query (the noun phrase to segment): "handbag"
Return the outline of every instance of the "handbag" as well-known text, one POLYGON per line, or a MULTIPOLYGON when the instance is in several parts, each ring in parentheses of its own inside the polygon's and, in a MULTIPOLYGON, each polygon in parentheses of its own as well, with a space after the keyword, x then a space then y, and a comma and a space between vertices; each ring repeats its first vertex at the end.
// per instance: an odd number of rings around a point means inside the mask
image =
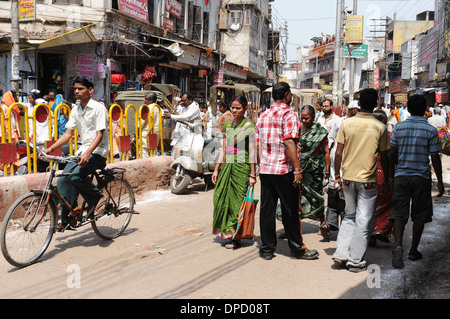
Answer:
POLYGON ((259 200, 253 198, 254 191, 254 187, 252 187, 247 189, 247 194, 244 199, 240 208, 237 226, 236 231, 232 239, 253 239, 254 235, 255 217, 255 213, 257 205, 259 200))

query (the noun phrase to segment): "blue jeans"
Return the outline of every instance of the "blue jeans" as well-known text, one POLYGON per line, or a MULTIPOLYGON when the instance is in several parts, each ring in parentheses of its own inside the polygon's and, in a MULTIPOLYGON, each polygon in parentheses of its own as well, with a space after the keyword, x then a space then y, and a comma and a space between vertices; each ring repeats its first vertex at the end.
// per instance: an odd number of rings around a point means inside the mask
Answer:
POLYGON ((345 201, 345 215, 342 221, 337 240, 337 248, 333 256, 333 258, 349 262, 360 267, 364 267, 366 263, 363 259, 365 252, 366 252, 373 228, 377 194, 377 183, 364 183, 349 181, 344 181, 343 186, 345 201))
MULTIPOLYGON (((105 167, 106 163, 106 158, 98 154, 94 154, 89 157, 88 165, 84 167, 79 166, 74 162, 67 163, 62 173, 69 173, 71 175, 59 177, 57 183, 57 187, 59 192, 70 205, 75 209, 78 205, 78 196, 81 194, 84 199, 87 203, 89 207, 95 207, 100 199, 103 197, 103 193, 93 184, 89 176, 98 169, 105 167)), ((68 215, 70 211, 61 201, 61 223, 68 223, 68 215)))

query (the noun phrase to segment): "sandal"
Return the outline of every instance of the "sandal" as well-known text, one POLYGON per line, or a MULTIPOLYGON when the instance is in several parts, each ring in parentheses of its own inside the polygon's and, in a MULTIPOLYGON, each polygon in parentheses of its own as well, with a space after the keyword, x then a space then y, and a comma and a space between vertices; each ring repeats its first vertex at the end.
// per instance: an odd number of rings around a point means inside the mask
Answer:
POLYGON ((419 260, 423 258, 423 256, 420 252, 416 251, 417 252, 411 252, 411 250, 408 254, 408 260, 415 261, 419 260))
POLYGON ((57 232, 64 232, 65 230, 69 230, 76 231, 76 229, 72 228, 69 223, 61 223, 57 225, 57 232))
POLYGON ((233 241, 229 243, 224 246, 227 249, 237 249, 241 247, 241 245, 240 241, 237 241, 233 240, 233 241))

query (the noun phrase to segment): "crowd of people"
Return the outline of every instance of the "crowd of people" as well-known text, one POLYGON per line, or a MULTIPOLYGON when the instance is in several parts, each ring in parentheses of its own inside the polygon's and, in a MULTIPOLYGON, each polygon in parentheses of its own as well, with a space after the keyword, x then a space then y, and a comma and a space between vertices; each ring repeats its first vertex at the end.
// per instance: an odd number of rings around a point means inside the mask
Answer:
MULTIPOLYGON (((269 260, 274 259, 278 238, 286 238, 293 258, 310 260, 319 258, 317 250, 307 248, 302 235, 302 219, 311 219, 319 221, 318 233, 322 235, 324 241, 330 241, 332 231, 337 232, 336 250, 333 255, 334 262, 353 272, 364 271, 367 266, 364 258, 368 245, 376 245, 377 239, 388 243, 393 236, 392 266, 396 268, 403 268, 403 235, 406 223, 411 218, 413 225, 413 235, 407 259, 414 261, 422 259, 419 246, 425 224, 431 222, 433 213, 431 194, 432 183, 430 161, 437 180, 438 197, 444 194, 440 153, 441 149, 437 128, 448 123, 448 106, 436 105, 431 109, 422 95, 411 96, 406 104, 401 103, 385 108, 378 105, 378 93, 373 89, 362 90, 358 101, 351 102, 342 118, 333 113, 333 101, 327 99, 315 108, 310 105, 303 106, 298 115, 291 106, 292 96, 289 84, 281 82, 274 85, 272 92, 274 103, 260 115, 256 123, 247 118, 248 101, 244 95, 237 96, 230 102, 223 100, 218 101, 219 115, 214 119, 208 107, 198 104, 189 93, 182 94, 177 114, 166 112, 162 115, 164 119, 202 124, 205 137, 214 130, 221 133, 223 147, 212 177, 215 186, 212 233, 223 238, 225 248, 238 249, 242 243, 235 236, 240 206, 249 187, 253 187, 259 179, 261 184, 260 205, 260 224, 261 244, 258 250, 262 259, 269 260), (277 206, 285 233, 278 236, 276 232, 277 206)), ((78 150, 80 161, 65 168, 72 173, 71 177, 58 182, 61 194, 73 203, 80 193, 89 203, 89 214, 93 214, 100 193, 86 178, 89 172, 105 164, 109 149, 107 113, 104 105, 92 99, 93 85, 92 80, 81 77, 74 81, 75 95, 81 104, 74 105, 70 118, 61 109, 58 118, 58 141, 44 151, 49 153, 66 143, 78 128, 83 146, 78 150), (89 126, 84 117, 89 117, 89 126)), ((48 105, 53 113, 64 100, 62 95, 49 94, 41 98, 39 91, 35 90, 28 95, 27 111, 32 116, 36 105, 43 103, 48 105)), ((2 95, 1 107, 5 115, 9 107, 18 100, 16 92, 9 91, 2 95)), ((12 115, 13 142, 21 138, 17 124, 20 120, 20 109, 13 108, 12 115)), ((48 121, 41 121, 36 129, 37 139, 48 140, 48 121)), ((149 94, 144 101, 150 106, 156 103, 156 94, 149 94)), ((61 229, 68 229, 67 212, 63 211, 61 229)), ((179 136, 183 135, 183 126, 178 123, 175 131, 179 136)))
MULTIPOLYGON (((63 94, 56 94, 53 90, 46 95, 42 95, 39 89, 33 89, 27 96, 26 102, 23 103, 27 111, 27 115, 30 117, 34 116, 33 112, 36 106, 40 104, 44 104, 49 106, 53 115, 58 105, 65 104, 71 106, 64 98, 63 94)), ((39 121, 34 121, 36 124, 36 143, 42 143, 49 140, 48 115, 47 109, 45 109, 43 113, 39 115, 39 121)), ((19 98, 17 92, 14 90, 10 90, 3 94, 3 90, 0 88, 0 96, 1 106, 5 119, 5 126, 6 134, 8 134, 8 127, 6 119, 8 108, 15 103, 19 102, 19 98)), ((12 142, 18 142, 19 139, 24 138, 20 132, 19 125, 21 110, 17 105, 12 109, 11 116, 11 130, 12 142)), ((68 116, 69 112, 64 108, 60 108, 58 111, 58 136, 62 135, 65 130, 65 125, 68 120, 68 116)), ((33 137, 33 122, 30 118, 29 123, 29 134, 31 140, 33 137)))
MULTIPOLYGON (((302 238, 302 219, 311 219, 319 221, 319 232, 325 241, 330 241, 332 232, 337 232, 336 249, 332 257, 334 262, 353 272, 363 271, 368 267, 364 258, 369 245, 377 246, 377 240, 390 243, 393 236, 392 265, 396 268, 403 268, 403 232, 409 217, 413 222, 413 236, 407 259, 414 261, 423 258, 418 248, 424 225, 432 220, 431 178, 430 159, 437 179, 438 197, 444 194, 438 132, 430 118, 442 115, 442 106, 436 105, 433 109, 435 115, 428 117, 426 113, 429 109, 425 97, 418 95, 411 96, 407 103, 397 103, 386 108, 378 105, 378 92, 373 89, 365 89, 360 92, 359 100, 351 102, 342 118, 333 112, 333 101, 325 100, 315 108, 307 104, 297 114, 291 106, 292 97, 288 83, 278 83, 273 87, 272 94, 274 102, 268 110, 261 112, 257 123, 252 123, 244 117, 247 103, 244 96, 237 96, 231 105, 231 113, 222 121, 224 136, 224 150, 214 173, 213 181, 216 185, 214 196, 213 234, 221 236, 225 248, 236 249, 241 245, 235 235, 240 205, 249 187, 254 186, 258 177, 261 183, 260 206, 260 225, 261 243, 259 250, 261 258, 268 260, 274 258, 278 239, 286 238, 293 258, 312 260, 320 256, 315 249, 308 249, 302 238), (277 206, 279 207, 284 232, 277 237, 276 230, 277 206), (249 142, 238 147, 233 139, 238 135, 249 142), (244 153, 246 161, 236 162, 236 155, 244 153)), ((223 105, 222 114, 226 114, 227 109, 223 105)))

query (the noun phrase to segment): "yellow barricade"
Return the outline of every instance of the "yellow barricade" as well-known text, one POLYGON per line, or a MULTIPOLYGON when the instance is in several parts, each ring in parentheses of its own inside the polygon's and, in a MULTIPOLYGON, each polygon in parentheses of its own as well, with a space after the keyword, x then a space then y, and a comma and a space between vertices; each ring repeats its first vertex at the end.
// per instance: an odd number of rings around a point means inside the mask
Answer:
MULTIPOLYGON (((30 155, 29 140, 28 116, 28 112, 25 106, 21 103, 14 103, 8 108, 7 113, 5 118, 4 114, 3 109, 0 108, 1 117, 0 119, 1 123, 2 143, 13 143, 12 136, 12 120, 11 113, 14 107, 17 106, 21 108, 24 112, 25 123, 26 123, 25 127, 25 131, 27 146, 27 153, 28 159, 30 155), (5 121, 7 121, 7 131, 5 125, 5 121)), ((12 162, 9 167, 11 175, 14 175, 14 166, 12 162)), ((4 165, 4 176, 8 176, 8 169, 7 165, 4 165)), ((28 163, 28 168, 31 172, 31 165, 32 164, 28 163)))
MULTIPOLYGON (((58 113, 63 109, 67 111, 70 117, 71 109, 67 104, 59 104, 52 113, 51 107, 44 103, 37 104, 33 109, 30 116, 26 106, 21 103, 14 103, 8 109, 6 117, 2 109, 0 112, 0 128, 2 135, 0 141, 2 143, 13 143, 12 130, 12 111, 15 106, 19 107, 24 111, 24 115, 22 119, 24 122, 24 129, 25 137, 21 137, 26 141, 27 163, 28 173, 37 172, 37 132, 36 121, 48 120, 48 125, 49 141, 56 141, 58 138, 58 113), (42 107, 46 110, 46 120, 42 116, 42 107), (31 152, 30 141, 34 147, 31 152), (30 128, 30 120, 32 125, 30 128)), ((159 105, 154 105, 151 110, 148 105, 143 105, 138 109, 132 104, 128 105, 124 111, 119 104, 113 104, 109 110, 109 132, 110 152, 108 161, 113 163, 114 153, 115 133, 119 132, 118 137, 124 137, 129 135, 128 121, 132 115, 129 112, 134 109, 134 122, 136 138, 136 158, 143 158, 143 145, 145 145, 143 139, 146 138, 149 146, 148 135, 155 134, 155 120, 159 120, 160 128, 160 132, 161 152, 164 153, 163 138, 162 111, 159 105), (155 119, 155 108, 159 109, 159 117, 155 119), (148 133, 146 137, 142 135, 146 128, 148 133), (119 125, 114 128, 114 124, 119 125)), ((70 155, 72 155, 78 150, 78 135, 76 130, 73 137, 69 142, 70 155)), ((3 169, 5 176, 14 174, 14 165, 5 165, 3 169)), ((129 160, 129 151, 122 151, 121 160, 129 160)), ((150 156, 156 156, 157 149, 155 148, 150 150, 150 156)), ((120 146, 117 140, 116 147, 120 146)), ((123 146, 120 150, 119 151, 123 150, 123 146)))

